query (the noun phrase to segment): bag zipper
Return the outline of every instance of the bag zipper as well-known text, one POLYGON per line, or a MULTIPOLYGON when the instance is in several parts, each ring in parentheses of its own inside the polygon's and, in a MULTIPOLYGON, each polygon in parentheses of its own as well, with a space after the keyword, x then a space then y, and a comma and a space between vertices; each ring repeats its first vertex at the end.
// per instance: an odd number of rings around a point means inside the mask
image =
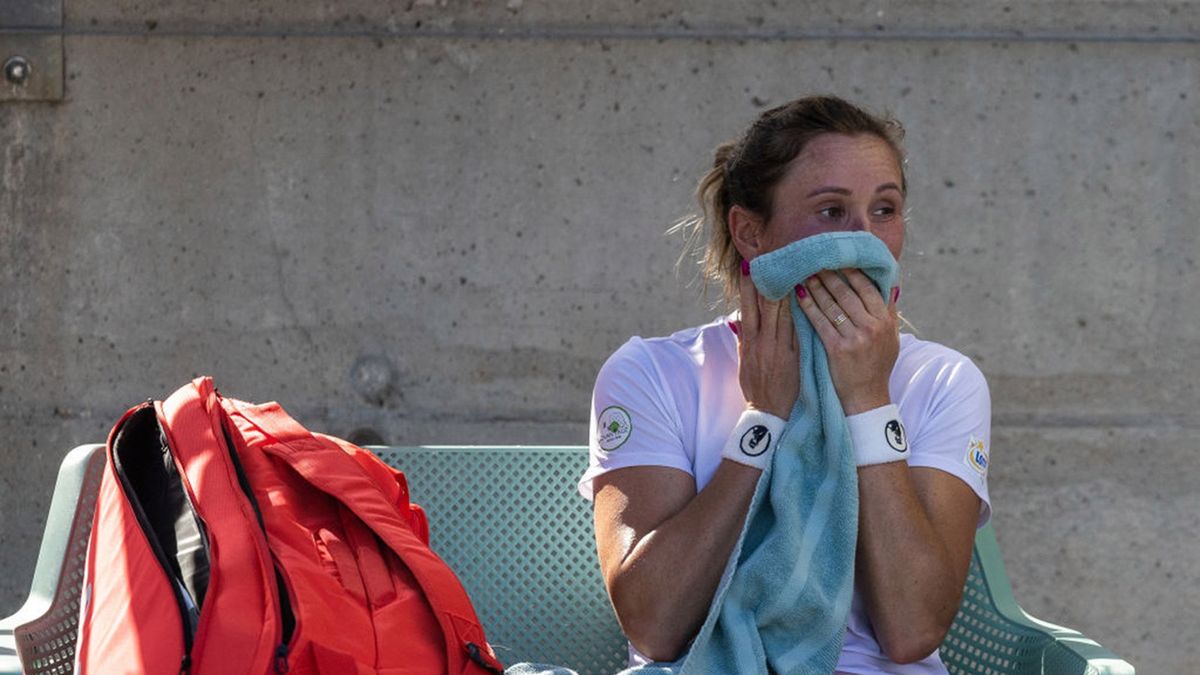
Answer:
MULTIPOLYGON (((178 474, 193 516, 197 524, 197 530, 202 541, 203 549, 207 552, 211 551, 211 547, 206 523, 201 517, 196 507, 190 484, 186 481, 186 473, 177 455, 170 450, 167 437, 157 414, 156 406, 155 424, 158 429, 160 442, 163 451, 169 454, 178 474)), ((193 627, 190 631, 190 639, 181 662, 180 675, 187 675, 192 664, 191 652, 194 646, 194 637, 199 628, 201 608, 195 604, 194 600, 180 580, 175 584, 179 589, 187 606, 188 616, 193 617, 193 627)), ((148 404, 153 401, 148 398, 148 404)))
POLYGON ((291 608, 295 606, 288 577, 277 557, 272 554, 272 562, 275 569, 278 589, 281 605, 286 604, 289 609, 290 623, 281 619, 282 627, 280 641, 275 650, 274 668, 276 673, 281 675, 289 671, 290 667, 288 658, 291 650, 298 636, 298 626, 291 608))
POLYGON ((281 675, 288 672, 290 668, 288 660, 291 642, 296 632, 296 622, 294 609, 286 582, 279 563, 269 546, 266 527, 260 508, 236 451, 235 446, 227 428, 222 424, 221 429, 240 488, 247 498, 254 511, 262 538, 262 545, 266 549, 267 557, 271 560, 276 580, 276 605, 280 622, 279 640, 274 653, 274 671, 281 675))
POLYGON ((497 675, 503 675, 503 668, 498 668, 496 664, 487 659, 478 645, 473 642, 467 642, 466 649, 470 660, 481 666, 486 670, 497 675))
POLYGON ((281 644, 276 647, 274 667, 276 673, 283 675, 289 671, 288 656, 288 648, 286 644, 281 644))
MULTIPOLYGON (((113 442, 113 468, 125 497, 125 501, 130 505, 142 533, 172 589, 179 614, 184 648, 179 671, 180 675, 187 675, 191 666, 191 653, 194 641, 195 631, 198 627, 199 610, 184 585, 170 573, 171 566, 156 537, 149 536, 153 528, 141 505, 140 500, 130 498, 135 492, 127 477, 124 465, 119 454, 115 451, 130 419, 146 410, 154 411, 153 402, 150 400, 131 411, 120 423, 121 429, 117 434, 113 442)), ((208 547, 207 527, 197 513, 193 505, 191 509, 206 548, 208 547)), ((161 429, 155 414, 154 421, 161 434, 161 429)), ((174 454, 171 461, 175 462, 174 454)))

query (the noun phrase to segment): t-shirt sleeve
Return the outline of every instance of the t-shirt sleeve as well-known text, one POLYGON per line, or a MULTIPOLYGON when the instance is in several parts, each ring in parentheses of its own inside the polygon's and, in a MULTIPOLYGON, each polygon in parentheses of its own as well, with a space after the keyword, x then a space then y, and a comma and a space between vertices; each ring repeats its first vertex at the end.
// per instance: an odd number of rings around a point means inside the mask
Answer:
POLYGON ((950 368, 941 369, 937 383, 916 436, 910 440, 912 453, 908 461, 909 467, 926 467, 938 469, 954 475, 969 485, 982 501, 977 527, 982 527, 990 520, 991 510, 987 480, 990 457, 990 435, 991 401, 986 380, 975 364, 964 356, 961 361, 950 368))
POLYGON ((683 446, 679 416, 669 391, 664 385, 648 351, 639 338, 633 338, 614 353, 602 367, 597 377, 592 399, 589 428, 589 465, 577 486, 587 500, 593 499, 593 480, 606 472, 625 467, 647 465, 671 467, 693 474, 692 460, 683 446))

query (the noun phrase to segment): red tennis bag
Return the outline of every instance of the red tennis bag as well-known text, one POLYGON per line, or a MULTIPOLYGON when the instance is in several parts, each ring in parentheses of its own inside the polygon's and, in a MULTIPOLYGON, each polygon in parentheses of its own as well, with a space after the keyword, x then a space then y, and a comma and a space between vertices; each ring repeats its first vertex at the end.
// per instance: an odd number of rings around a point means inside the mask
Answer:
POLYGON ((428 526, 423 510, 410 503, 405 477, 367 451, 339 439, 307 431, 274 403, 254 405, 219 396, 210 378, 198 378, 163 402, 147 402, 128 411, 112 430, 87 561, 76 670, 85 675, 153 674, 230 675, 279 673, 337 675, 485 674, 502 672, 463 587, 451 570, 428 546, 428 526))

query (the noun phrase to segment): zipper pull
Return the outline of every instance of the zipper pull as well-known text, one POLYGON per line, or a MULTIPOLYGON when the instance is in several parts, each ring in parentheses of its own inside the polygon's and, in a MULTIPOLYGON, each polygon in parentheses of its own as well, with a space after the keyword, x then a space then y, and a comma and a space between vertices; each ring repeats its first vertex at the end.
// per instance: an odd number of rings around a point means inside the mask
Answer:
POLYGON ((284 674, 289 672, 289 667, 287 655, 288 648, 286 644, 281 644, 276 647, 274 665, 276 673, 284 674))
POLYGON ((497 662, 493 662, 486 658, 479 646, 472 642, 466 644, 466 649, 468 653, 470 660, 481 666, 488 671, 499 675, 503 675, 503 670, 502 665, 497 662))

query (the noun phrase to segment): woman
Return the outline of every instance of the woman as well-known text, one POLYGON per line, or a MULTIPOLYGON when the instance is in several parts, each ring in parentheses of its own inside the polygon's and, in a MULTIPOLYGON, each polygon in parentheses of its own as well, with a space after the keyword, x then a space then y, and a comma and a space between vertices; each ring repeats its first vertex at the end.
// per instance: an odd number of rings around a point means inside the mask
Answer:
MULTIPOLYGON (((788 302, 763 299, 748 276, 750 260, 803 238, 830 231, 864 231, 879 237, 898 261, 904 244, 906 188, 900 126, 837 98, 813 96, 764 112, 739 141, 723 144, 696 192, 704 211, 692 225, 710 230, 704 260, 707 275, 722 282, 728 298, 738 298, 739 313, 663 338, 629 340, 604 365, 597 378, 591 418, 591 464, 579 486, 593 500, 601 571, 630 648, 631 665, 679 658, 706 617, 719 580, 743 526, 761 470, 724 452, 730 434, 748 414, 781 426, 799 394, 798 348, 788 302)), ((908 459, 858 466, 859 514, 855 588, 838 673, 945 673, 936 651, 955 616, 970 561, 975 529, 990 517, 986 479, 991 404, 983 376, 967 358, 946 347, 899 333, 895 294, 886 300, 860 270, 821 271, 796 288, 797 302, 827 350, 831 378, 849 424, 895 406, 908 434, 908 459)))

